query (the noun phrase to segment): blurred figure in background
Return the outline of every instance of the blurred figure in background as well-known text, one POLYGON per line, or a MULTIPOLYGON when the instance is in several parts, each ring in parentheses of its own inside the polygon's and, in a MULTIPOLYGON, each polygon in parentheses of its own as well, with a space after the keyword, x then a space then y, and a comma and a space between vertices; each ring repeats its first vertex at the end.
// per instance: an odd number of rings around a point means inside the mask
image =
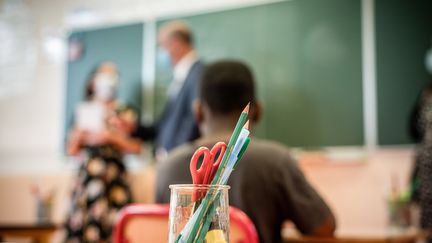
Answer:
POLYGON ((193 116, 192 107, 193 101, 196 97, 198 81, 200 78, 203 67, 203 63, 199 59, 194 49, 194 44, 193 33, 187 24, 181 21, 174 21, 165 24, 160 28, 158 36, 158 43, 161 48, 162 56, 170 59, 171 63, 174 67, 173 72, 173 79, 168 89, 168 100, 161 117, 157 123, 150 127, 141 127, 140 133, 143 140, 155 140, 156 157, 160 159, 166 157, 167 152, 179 145, 192 140, 199 136, 199 132, 193 116))
POLYGON ((112 63, 106 62, 99 65, 89 77, 85 94, 85 101, 78 105, 75 116, 75 123, 70 132, 67 147, 68 154, 80 157, 81 164, 73 190, 71 208, 66 224, 66 242, 107 242, 110 238, 113 224, 119 209, 132 201, 132 196, 127 182, 125 166, 123 162, 123 153, 139 153, 141 149, 141 141, 136 137, 137 115, 132 108, 120 105, 115 98, 117 86, 119 81, 117 67, 112 63))
MULTIPOLYGON (((411 118, 411 135, 419 144, 417 148, 416 160, 411 180, 412 194, 412 200, 420 205, 420 226, 429 232, 429 237, 427 240, 428 243, 432 243, 432 79, 423 89, 415 106, 411 118)), ((426 68, 432 77, 432 47, 426 55, 426 68)))
MULTIPOLYGON (((253 138, 242 159, 229 179, 228 183, 231 187, 229 198, 230 205, 240 208, 250 217, 257 229, 261 243, 277 243, 282 242, 281 231, 283 223, 287 220, 292 221, 300 232, 306 235, 321 237, 329 237, 333 235, 335 228, 335 219, 330 209, 321 197, 308 182, 295 161, 291 156, 288 148, 278 143, 253 138)), ((196 118, 203 136, 197 140, 179 147, 170 153, 166 161, 159 163, 157 169, 156 192, 156 202, 161 203, 168 203, 170 198, 169 184, 188 184, 192 183, 189 167, 190 160, 194 152, 201 146, 211 147, 219 141, 227 142, 241 112, 248 102, 251 102, 251 109, 249 113, 249 120, 253 126, 259 119, 261 110, 255 96, 255 81, 249 68, 241 62, 228 60, 217 62, 207 67, 200 82, 198 98, 194 106, 196 118)))

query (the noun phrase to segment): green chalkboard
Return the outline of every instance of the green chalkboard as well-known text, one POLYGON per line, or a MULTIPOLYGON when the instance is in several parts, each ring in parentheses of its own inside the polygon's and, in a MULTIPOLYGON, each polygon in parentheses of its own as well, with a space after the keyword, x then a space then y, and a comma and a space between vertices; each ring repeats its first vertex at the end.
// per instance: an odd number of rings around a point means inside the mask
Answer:
MULTIPOLYGON (((264 117, 254 134, 258 136, 277 140, 291 146, 314 147, 320 146, 357 145, 363 144, 361 50, 361 13, 360 0, 303 0, 299 1, 289 1, 184 17, 180 18, 189 22, 196 36, 197 50, 205 61, 209 62, 222 58, 233 58, 243 60, 251 66, 257 79, 259 96, 264 105, 264 117)), ((164 100, 164 93, 170 76, 166 74, 167 67, 157 61, 156 104, 159 112, 164 100)), ((174 18, 159 20, 158 26, 174 18)))
POLYGON ((426 51, 432 43, 432 1, 428 0, 375 0, 376 20, 377 79, 378 115, 378 133, 379 143, 384 145, 413 143, 408 131, 410 113, 422 88, 431 78, 425 70, 424 59, 426 51))
POLYGON ((100 63, 104 61, 111 61, 117 64, 120 74, 119 98, 122 102, 134 106, 139 113, 142 104, 141 73, 142 68, 143 26, 142 22, 128 25, 85 31, 75 31, 70 34, 70 40, 75 38, 81 43, 84 48, 83 55, 79 60, 67 62, 67 78, 66 87, 65 132, 67 132, 72 122, 75 106, 83 99, 85 86, 88 76, 95 67, 100 63))

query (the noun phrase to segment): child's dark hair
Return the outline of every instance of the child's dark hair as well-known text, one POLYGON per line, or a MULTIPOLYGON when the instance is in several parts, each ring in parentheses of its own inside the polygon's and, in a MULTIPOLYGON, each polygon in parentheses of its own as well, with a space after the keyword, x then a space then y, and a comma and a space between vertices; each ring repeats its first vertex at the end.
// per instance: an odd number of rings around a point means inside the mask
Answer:
POLYGON ((203 74, 199 87, 199 99, 209 107, 212 112, 219 114, 226 114, 241 111, 246 106, 248 102, 255 103, 255 87, 253 74, 247 65, 241 61, 231 60, 222 60, 207 66, 203 74))
POLYGON ((93 68, 87 77, 85 87, 84 96, 84 100, 91 100, 94 96, 94 92, 93 81, 98 71, 100 64, 99 64, 94 67, 93 68))

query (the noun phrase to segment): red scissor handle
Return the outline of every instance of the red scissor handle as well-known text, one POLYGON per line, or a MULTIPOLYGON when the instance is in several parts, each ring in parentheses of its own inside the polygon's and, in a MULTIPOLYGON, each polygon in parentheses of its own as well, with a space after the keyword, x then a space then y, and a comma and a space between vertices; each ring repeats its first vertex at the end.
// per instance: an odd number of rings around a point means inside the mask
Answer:
POLYGON ((205 181, 209 184, 213 179, 214 176, 217 171, 223 157, 226 150, 227 146, 224 142, 219 142, 215 144, 211 150, 210 153, 212 157, 211 158, 212 164, 210 169, 206 177, 205 176, 205 181))
POLYGON ((210 166, 209 162, 212 156, 208 148, 206 147, 201 147, 196 150, 191 159, 190 164, 190 172, 192 177, 193 183, 194 184, 204 184, 204 178, 209 166, 210 166), (199 169, 197 169, 197 163, 199 159, 203 155, 203 159, 201 165, 199 169))
POLYGON ((211 181, 219 166, 227 147, 225 143, 221 142, 216 143, 211 150, 205 147, 201 147, 196 150, 191 159, 190 166, 190 170, 192 178, 194 184, 209 184, 211 181), (197 163, 202 155, 203 159, 201 165, 199 169, 197 169, 197 163), (218 157, 215 156, 219 153, 218 157))

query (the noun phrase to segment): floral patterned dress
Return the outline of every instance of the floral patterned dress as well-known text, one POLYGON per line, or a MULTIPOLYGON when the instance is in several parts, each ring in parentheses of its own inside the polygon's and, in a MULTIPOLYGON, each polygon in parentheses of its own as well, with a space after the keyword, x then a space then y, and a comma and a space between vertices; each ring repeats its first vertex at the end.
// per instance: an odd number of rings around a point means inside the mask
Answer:
POLYGON ((66 238, 65 242, 111 242, 111 235, 114 223, 119 210, 124 206, 132 202, 131 192, 127 183, 127 174, 122 159, 123 155, 117 148, 109 144, 97 146, 85 146, 83 149, 83 161, 76 179, 72 195, 72 206, 66 224, 66 238))

